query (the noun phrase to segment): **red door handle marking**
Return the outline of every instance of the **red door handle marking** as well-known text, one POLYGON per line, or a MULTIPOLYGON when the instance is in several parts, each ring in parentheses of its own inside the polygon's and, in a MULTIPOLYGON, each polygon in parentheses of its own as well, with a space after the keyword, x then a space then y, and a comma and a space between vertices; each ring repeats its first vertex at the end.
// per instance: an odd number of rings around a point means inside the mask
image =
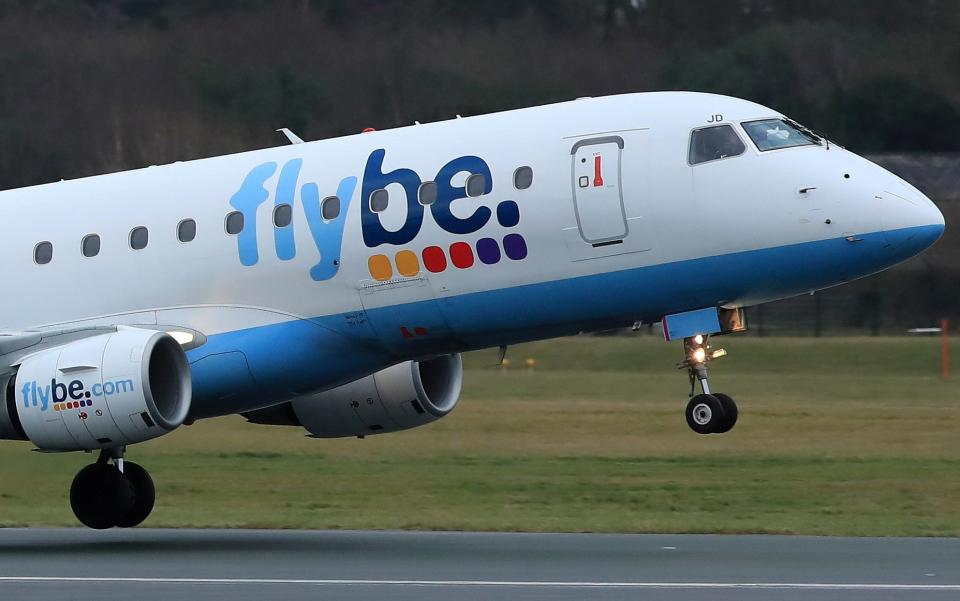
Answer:
POLYGON ((601 173, 601 156, 597 155, 594 159, 595 175, 593 185, 594 183, 594 187, 598 187, 603 186, 603 181, 601 173))

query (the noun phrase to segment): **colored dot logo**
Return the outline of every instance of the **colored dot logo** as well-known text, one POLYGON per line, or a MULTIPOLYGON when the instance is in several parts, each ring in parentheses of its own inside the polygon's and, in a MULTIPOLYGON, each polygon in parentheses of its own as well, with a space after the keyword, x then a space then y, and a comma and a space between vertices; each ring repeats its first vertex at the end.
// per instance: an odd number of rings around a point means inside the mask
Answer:
POLYGON ((474 264, 474 254, 471 246, 464 242, 457 242, 450 245, 449 249, 451 261, 456 268, 463 269, 471 268, 474 264))
POLYGON ((422 251, 422 256, 426 269, 432 273, 440 273, 447 269, 447 260, 443 249, 437 246, 429 246, 422 251))
MULTIPOLYGON (((508 233, 500 240, 489 237, 480 238, 476 243, 475 247, 464 241, 453 242, 446 250, 437 245, 428 246, 421 251, 419 258, 413 251, 403 250, 396 253, 392 259, 386 254, 372 255, 368 260, 368 269, 371 276, 378 281, 387 281, 395 277, 395 273, 403 277, 415 277, 421 272, 420 258, 424 269, 431 273, 441 273, 447 270, 450 265, 459 270, 468 269, 476 265, 477 261, 484 265, 495 265, 505 257, 513 261, 523 261, 529 253, 524 237, 516 233, 508 233)), ((520 223, 520 212, 518 204, 512 200, 504 200, 497 206, 496 215, 499 225, 505 228, 515 228, 520 223)))
POLYGON ((420 267, 418 259, 415 253, 407 250, 396 253, 395 258, 398 272, 405 277, 414 277, 419 273, 420 267))
POLYGON ((58 403, 54 404, 54 410, 58 412, 66 410, 77 409, 84 407, 92 406, 93 402, 90 400, 81 400, 79 401, 74 401, 62 403, 58 403))
POLYGON ((389 280, 393 277, 393 273, 391 261, 386 255, 379 254, 371 256, 368 260, 368 268, 371 275, 374 279, 381 281, 389 280))

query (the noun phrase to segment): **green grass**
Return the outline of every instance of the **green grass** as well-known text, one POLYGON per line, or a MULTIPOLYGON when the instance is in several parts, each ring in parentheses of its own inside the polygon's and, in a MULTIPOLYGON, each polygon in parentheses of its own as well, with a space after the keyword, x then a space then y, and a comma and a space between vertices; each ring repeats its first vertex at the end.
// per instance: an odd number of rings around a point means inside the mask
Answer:
MULTIPOLYGON (((700 437, 689 431, 681 416, 686 397, 686 375, 674 369, 680 346, 645 337, 607 338, 582 337, 513 347, 508 370, 495 367, 495 350, 468 355, 465 391, 461 404, 449 417, 422 429, 364 439, 313 440, 296 429, 250 425, 235 417, 205 421, 129 450, 129 458, 150 468, 158 487, 158 505, 147 525, 157 526, 595 531, 622 532, 772 532, 839 535, 960 535, 960 399, 953 382, 939 378, 939 341, 929 338, 719 339, 732 355, 713 365, 713 388, 732 394, 741 406, 741 421, 728 435, 700 437), (537 361, 533 370, 522 367, 529 356, 537 361)), ((25 443, 0 444, 0 525, 73 525, 66 495, 71 477, 91 456, 30 453, 25 443)))

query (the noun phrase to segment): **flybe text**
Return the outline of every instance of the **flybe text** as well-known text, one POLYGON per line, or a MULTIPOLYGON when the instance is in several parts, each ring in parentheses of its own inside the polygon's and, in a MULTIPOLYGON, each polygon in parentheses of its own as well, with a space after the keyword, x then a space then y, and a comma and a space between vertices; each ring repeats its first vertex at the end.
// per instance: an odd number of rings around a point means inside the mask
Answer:
MULTIPOLYGON (((276 162, 267 162, 256 166, 247 174, 238 190, 230 199, 230 205, 245 218, 237 237, 239 260, 245 266, 255 266, 260 258, 257 233, 257 214, 260 206, 273 198, 274 206, 293 206, 298 195, 321 261, 310 268, 310 276, 318 282, 335 277, 339 269, 346 216, 355 195, 359 190, 360 222, 363 242, 370 250, 382 245, 397 247, 410 245, 420 232, 427 212, 440 228, 449 233, 460 236, 476 233, 492 221, 494 209, 480 204, 468 215, 458 215, 451 209, 457 202, 468 197, 466 186, 453 183, 463 176, 481 176, 481 196, 491 194, 493 186, 492 172, 485 160, 477 156, 459 156, 445 163, 430 182, 435 188, 435 198, 429 203, 419 202, 419 190, 424 181, 418 173, 408 168, 384 169, 386 149, 373 150, 367 159, 361 178, 352 176, 341 179, 335 195, 324 198, 316 182, 300 183, 303 158, 290 159, 281 166, 276 162), (399 201, 407 209, 404 221, 398 229, 388 228, 382 223, 380 213, 372 205, 371 196, 390 187, 402 190, 399 201)), ((287 218, 283 224, 274 223, 273 231, 276 256, 285 261, 293 259, 297 252, 292 220, 287 218)), ((496 208, 501 226, 514 227, 519 220, 519 212, 514 200, 502 200, 496 208)), ((517 243, 507 241, 504 250, 512 259, 521 254, 515 247, 517 243)), ((492 258, 493 246, 485 240, 483 258, 492 258)), ((501 256, 498 246, 496 256, 501 256)))
POLYGON ((92 398, 106 397, 131 392, 136 388, 132 379, 109 381, 93 384, 88 391, 81 380, 73 380, 66 383, 51 379, 50 384, 41 384, 35 381, 25 382, 22 387, 22 396, 24 408, 35 407, 39 406, 41 411, 47 411, 53 403, 55 409, 60 410, 60 405, 68 405, 62 408, 78 408, 92 405, 92 398))

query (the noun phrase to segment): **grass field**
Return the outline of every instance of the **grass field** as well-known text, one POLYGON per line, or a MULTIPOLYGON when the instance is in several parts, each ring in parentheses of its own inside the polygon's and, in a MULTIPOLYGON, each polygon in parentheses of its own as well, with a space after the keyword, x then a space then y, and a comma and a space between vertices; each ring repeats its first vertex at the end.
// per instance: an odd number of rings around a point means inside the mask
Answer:
MULTIPOLYGON (((960 397, 953 382, 939 379, 939 341, 930 338, 776 339, 732 337, 720 340, 732 355, 713 365, 712 387, 738 399, 742 420, 727 436, 696 436, 685 426, 686 375, 674 369, 680 346, 645 337, 580 337, 511 348, 509 370, 495 367, 495 350, 468 355, 465 390, 461 404, 449 417, 422 429, 361 439, 312 440, 293 428, 254 426, 237 417, 207 420, 131 449, 127 457, 150 468, 158 487, 158 504, 148 526, 594 531, 625 532, 762 532, 842 535, 960 535, 960 397), (535 369, 521 368, 528 356, 537 360, 535 369)), ((31 453, 24 442, 0 444, 0 525, 74 525, 66 494, 72 477, 92 456, 31 453)), ((952 349, 960 358, 960 339, 952 349)))

